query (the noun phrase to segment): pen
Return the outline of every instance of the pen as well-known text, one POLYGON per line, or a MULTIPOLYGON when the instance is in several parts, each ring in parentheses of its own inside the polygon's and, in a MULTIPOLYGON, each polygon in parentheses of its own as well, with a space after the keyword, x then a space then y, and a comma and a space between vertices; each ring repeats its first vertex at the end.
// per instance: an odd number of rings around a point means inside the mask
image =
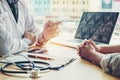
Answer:
POLYGON ((63 68, 71 63, 77 59, 75 58, 70 59, 67 63, 66 61, 66 63, 61 65, 61 66, 53 68, 56 70, 59 70, 63 68))
POLYGON ((54 60, 54 59, 47 57, 40 56, 36 55, 28 55, 28 57, 40 59, 47 60, 54 60))
POLYGON ((75 58, 70 59, 67 63, 66 63, 60 66, 63 67, 64 67, 71 63, 75 60, 77 59, 75 58))
POLYGON ((66 47, 74 49, 77 49, 77 47, 65 44, 58 43, 50 41, 52 42, 49 43, 53 44, 66 47))

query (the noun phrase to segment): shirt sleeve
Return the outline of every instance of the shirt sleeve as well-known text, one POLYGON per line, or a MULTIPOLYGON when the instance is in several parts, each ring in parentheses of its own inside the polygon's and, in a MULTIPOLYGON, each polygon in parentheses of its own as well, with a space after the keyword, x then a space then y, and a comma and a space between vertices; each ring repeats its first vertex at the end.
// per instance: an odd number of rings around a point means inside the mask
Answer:
POLYGON ((104 72, 106 72, 115 76, 120 77, 120 53, 116 53, 114 54, 110 54, 105 57, 101 60, 100 64, 104 72))
MULTIPOLYGON (((20 51, 28 48, 28 46, 24 40, 22 39, 14 38, 11 34, 11 33, 4 29, 0 29, 0 56, 8 54, 13 54, 11 53, 19 52, 20 51)), ((1 24, 0 23, 0 25, 1 25, 1 24)))

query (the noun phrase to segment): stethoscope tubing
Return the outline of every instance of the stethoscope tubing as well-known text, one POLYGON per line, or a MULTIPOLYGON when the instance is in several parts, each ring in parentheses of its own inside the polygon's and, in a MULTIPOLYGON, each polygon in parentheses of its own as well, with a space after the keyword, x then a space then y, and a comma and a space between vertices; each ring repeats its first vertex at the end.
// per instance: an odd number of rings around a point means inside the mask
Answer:
POLYGON ((76 59, 72 59, 69 63, 59 66, 55 67, 52 67, 49 63, 41 61, 31 61, 33 62, 29 61, 22 61, 14 62, 14 64, 13 63, 3 62, 4 65, 1 67, 1 72, 4 73, 16 73, 20 74, 23 73, 27 73, 32 70, 36 68, 40 70, 40 71, 51 70, 57 70, 57 71, 61 69, 67 65, 75 60, 76 59), (7 70, 5 69, 11 65, 15 65, 16 66, 22 70, 24 71, 17 71, 7 70), (37 66, 34 64, 42 64, 46 66, 46 67, 37 66), (25 64, 29 64, 29 68, 25 68, 25 64))
POLYGON ((13 65, 13 63, 6 63, 8 62, 4 63, 4 64, 1 68, 1 72, 4 73, 16 73, 21 74, 22 73, 27 74, 28 72, 29 71, 30 71, 36 67, 35 64, 37 63, 38 64, 42 64, 48 66, 46 68, 42 67, 39 67, 39 70, 45 70, 50 69, 50 64, 46 62, 38 61, 33 61, 33 63, 30 62, 32 61, 20 61, 18 62, 13 62, 15 63, 17 67, 21 68, 21 70, 26 70, 24 71, 18 71, 6 70, 7 67, 11 65, 13 65), (21 67, 24 66, 21 64, 28 64, 26 63, 30 63, 33 64, 29 67, 31 68, 25 68, 21 67))

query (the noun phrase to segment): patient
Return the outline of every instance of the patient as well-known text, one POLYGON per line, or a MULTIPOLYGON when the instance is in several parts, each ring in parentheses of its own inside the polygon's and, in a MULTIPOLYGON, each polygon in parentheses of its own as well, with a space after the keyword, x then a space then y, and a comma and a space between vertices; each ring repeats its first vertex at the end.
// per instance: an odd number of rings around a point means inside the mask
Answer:
POLYGON ((89 39, 91 40, 86 40, 81 44, 78 46, 78 55, 87 60, 94 63, 95 64, 99 66, 106 72, 115 76, 120 77, 120 45, 102 46, 98 46, 92 41, 94 40, 89 39))

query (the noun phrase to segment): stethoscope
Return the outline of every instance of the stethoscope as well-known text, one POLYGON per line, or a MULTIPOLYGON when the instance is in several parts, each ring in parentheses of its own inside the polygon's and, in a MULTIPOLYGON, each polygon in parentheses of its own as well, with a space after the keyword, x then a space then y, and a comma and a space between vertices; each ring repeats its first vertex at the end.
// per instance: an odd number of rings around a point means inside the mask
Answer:
POLYGON ((34 69, 39 69, 40 71, 51 70, 61 70, 59 69, 63 66, 55 67, 51 67, 49 63, 41 61, 33 61, 32 63, 29 61, 21 61, 17 62, 14 62, 15 64, 15 67, 16 66, 22 70, 26 70, 22 72, 23 71, 12 71, 8 70, 10 71, 6 70, 6 68, 12 65, 14 65, 14 64, 12 63, 4 63, 4 64, 1 68, 1 72, 6 73, 19 73, 17 74, 23 73, 27 73, 27 71, 30 71, 34 69), (38 66, 34 64, 42 64, 42 66, 38 66))
POLYGON ((12 62, 8 60, 5 61, 7 62, 0 62, 4 64, 2 65, 0 70, 2 73, 9 74, 9 73, 12 74, 10 73, 15 74, 30 74, 30 77, 37 78, 35 77, 40 77, 40 73, 45 72, 47 72, 51 70, 59 70, 63 67, 65 66, 63 65, 56 67, 52 67, 50 63, 43 61, 31 61, 27 59, 27 61, 22 61, 12 62), (9 70, 6 68, 9 68, 9 66, 13 66, 12 65, 17 67, 18 68, 20 69, 18 70, 9 70))
POLYGON ((17 61, 19 62, 14 62, 14 64, 12 63, 3 63, 5 64, 1 66, 1 72, 4 73, 9 73, 22 74, 30 74, 30 77, 40 77, 40 73, 43 72, 51 70, 58 70, 61 68, 59 67, 51 67, 49 63, 41 61, 31 61, 33 62, 29 61, 17 61), (13 65, 14 65, 21 69, 23 71, 16 71, 14 70, 15 71, 11 70, 7 70, 6 68, 12 65, 13 65), (41 65, 42 63, 42 66, 38 66, 34 64, 40 64, 41 65))
POLYGON ((67 63, 59 66, 53 67, 52 67, 50 63, 42 61, 24 61, 10 62, 2 62, 3 64, 1 67, 1 72, 7 74, 11 73, 10 74, 12 73, 13 74, 30 74, 30 77, 35 78, 36 78, 40 77, 40 73, 45 72, 47 72, 51 70, 59 70, 66 66, 67 65, 75 60, 76 59, 72 59, 67 63), (8 70, 7 68, 12 65, 13 65, 20 69, 21 70, 8 70))

